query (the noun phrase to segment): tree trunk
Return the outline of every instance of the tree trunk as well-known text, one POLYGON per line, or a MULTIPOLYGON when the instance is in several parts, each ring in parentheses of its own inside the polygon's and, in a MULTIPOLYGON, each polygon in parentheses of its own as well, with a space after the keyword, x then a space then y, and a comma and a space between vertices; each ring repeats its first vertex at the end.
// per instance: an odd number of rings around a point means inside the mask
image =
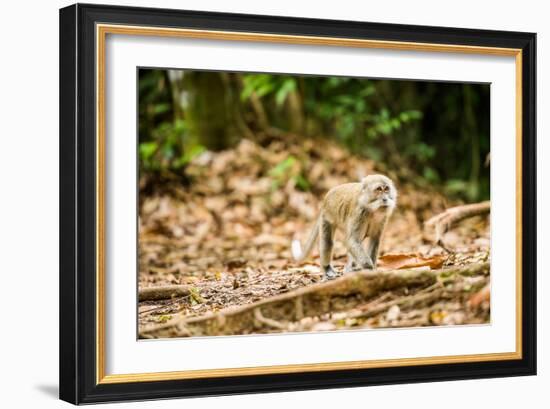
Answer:
POLYGON ((235 99, 235 94, 231 88, 231 81, 221 73, 190 71, 184 78, 189 94, 189 101, 185 116, 189 131, 193 139, 198 143, 211 150, 221 150, 233 145, 243 137, 249 137, 246 132, 251 132, 243 124, 242 118, 234 106, 238 106, 239 101, 235 99))

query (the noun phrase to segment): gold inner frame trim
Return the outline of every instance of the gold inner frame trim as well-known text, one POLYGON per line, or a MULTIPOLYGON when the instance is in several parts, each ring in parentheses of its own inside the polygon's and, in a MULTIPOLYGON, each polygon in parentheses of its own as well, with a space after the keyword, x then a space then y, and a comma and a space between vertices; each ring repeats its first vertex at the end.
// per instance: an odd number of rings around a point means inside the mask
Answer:
POLYGON ((522 49, 440 44, 327 37, 206 30, 106 24, 96 24, 96 147, 97 151, 96 176, 96 221, 96 260, 97 264, 96 279, 96 384, 108 384, 155 381, 211 378, 215 377, 244 376, 306 372, 392 367, 490 361, 515 360, 522 359, 522 170, 522 49), (516 347, 515 352, 391 359, 383 359, 363 361, 328 362, 321 363, 178 371, 105 375, 105 210, 104 206, 105 192, 105 44, 107 34, 219 40, 275 43, 301 45, 313 45, 412 51, 476 54, 515 57, 516 73, 516 285, 516 347))

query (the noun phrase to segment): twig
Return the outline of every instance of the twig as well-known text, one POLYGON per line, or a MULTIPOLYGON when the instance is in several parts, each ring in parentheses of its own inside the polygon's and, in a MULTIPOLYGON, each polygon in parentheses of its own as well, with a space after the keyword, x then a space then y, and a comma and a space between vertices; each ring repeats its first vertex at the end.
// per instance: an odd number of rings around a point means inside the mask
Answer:
POLYGON ((190 295, 183 297, 171 300, 171 301, 166 304, 161 305, 144 311, 139 312, 139 315, 151 313, 155 311, 161 310, 161 309, 172 306, 174 304, 182 301, 186 299, 190 298, 190 295))
POLYGON ((357 309, 362 311, 369 310, 369 309, 374 307, 389 298, 391 298, 392 294, 391 292, 387 292, 382 295, 364 305, 359 306, 357 309))
POLYGON ((261 314, 261 310, 259 307, 254 310, 254 316, 255 320, 259 322, 261 324, 281 330, 286 330, 287 326, 275 320, 264 317, 262 313, 261 314))
POLYGON ((149 287, 139 288, 138 299, 140 301, 152 301, 170 299, 177 297, 186 296, 190 295, 190 290, 188 286, 182 285, 167 285, 169 286, 149 287))

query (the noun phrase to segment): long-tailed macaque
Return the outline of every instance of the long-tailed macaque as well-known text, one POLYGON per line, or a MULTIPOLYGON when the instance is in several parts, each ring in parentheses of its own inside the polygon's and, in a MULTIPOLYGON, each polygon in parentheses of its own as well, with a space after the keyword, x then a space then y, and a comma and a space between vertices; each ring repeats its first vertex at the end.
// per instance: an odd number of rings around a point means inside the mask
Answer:
POLYGON ((345 235, 344 243, 348 253, 348 260, 343 272, 348 272, 357 269, 372 269, 376 268, 380 240, 385 226, 396 205, 397 191, 391 179, 383 175, 369 175, 357 183, 346 183, 333 188, 327 193, 322 203, 319 216, 302 252, 302 246, 298 240, 293 240, 291 248, 293 257, 297 261, 304 259, 310 252, 318 236, 320 236, 319 250, 321 266, 327 279, 333 279, 338 275, 331 265, 334 232, 339 227, 345 235), (367 236, 369 237, 367 248, 363 247, 362 243, 367 236))

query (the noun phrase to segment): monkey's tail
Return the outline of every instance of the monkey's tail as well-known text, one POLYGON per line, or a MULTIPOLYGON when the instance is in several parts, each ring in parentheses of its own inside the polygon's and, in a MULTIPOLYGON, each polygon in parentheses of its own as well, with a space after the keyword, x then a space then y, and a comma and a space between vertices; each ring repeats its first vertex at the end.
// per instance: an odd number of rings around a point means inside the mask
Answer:
POLYGON ((319 234, 320 217, 318 217, 308 239, 307 240, 303 251, 300 241, 296 239, 292 241, 291 245, 291 249, 292 255, 295 261, 302 261, 311 251, 314 245, 319 234))

